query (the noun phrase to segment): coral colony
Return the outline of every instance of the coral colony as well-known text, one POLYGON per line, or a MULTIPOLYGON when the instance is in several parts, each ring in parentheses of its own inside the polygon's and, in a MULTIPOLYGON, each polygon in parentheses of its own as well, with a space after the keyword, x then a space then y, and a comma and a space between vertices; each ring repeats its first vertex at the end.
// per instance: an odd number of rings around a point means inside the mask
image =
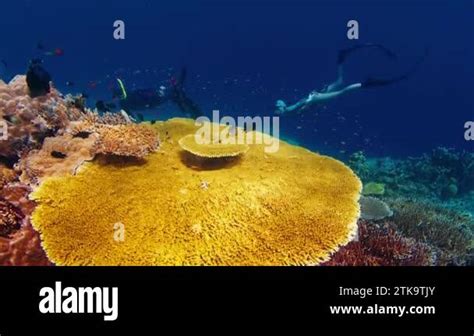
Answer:
POLYGON ((0 265, 337 265, 472 265, 474 218, 464 210, 474 203, 474 155, 441 148, 421 157, 397 161, 390 158, 367 159, 362 152, 354 153, 347 164, 278 140, 278 122, 274 123, 273 137, 262 120, 246 119, 240 124, 222 120, 194 120, 177 118, 154 123, 136 123, 125 113, 101 113, 84 108, 80 97, 63 96, 51 85, 47 94, 32 99, 25 76, 17 76, 8 84, 0 82, 1 139, 0 144, 0 265), (119 226, 121 239, 116 238, 119 226))

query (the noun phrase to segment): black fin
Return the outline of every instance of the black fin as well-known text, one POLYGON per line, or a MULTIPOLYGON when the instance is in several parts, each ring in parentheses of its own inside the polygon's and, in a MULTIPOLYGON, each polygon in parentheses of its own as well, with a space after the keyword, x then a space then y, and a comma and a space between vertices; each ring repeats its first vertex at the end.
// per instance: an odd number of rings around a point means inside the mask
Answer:
POLYGON ((373 48, 380 50, 389 58, 393 59, 397 58, 397 56, 394 52, 387 48, 382 45, 378 44, 370 43, 365 43, 367 44, 362 44, 358 45, 345 49, 340 50, 338 56, 337 64, 339 65, 343 64, 352 53, 360 49, 373 48))
POLYGON ((384 86, 390 85, 409 78, 415 73, 416 73, 421 65, 425 60, 429 54, 428 48, 425 48, 425 51, 422 57, 420 57, 414 65, 409 71, 404 74, 400 76, 388 79, 375 78, 371 77, 367 79, 362 83, 362 87, 367 88, 379 87, 384 86))

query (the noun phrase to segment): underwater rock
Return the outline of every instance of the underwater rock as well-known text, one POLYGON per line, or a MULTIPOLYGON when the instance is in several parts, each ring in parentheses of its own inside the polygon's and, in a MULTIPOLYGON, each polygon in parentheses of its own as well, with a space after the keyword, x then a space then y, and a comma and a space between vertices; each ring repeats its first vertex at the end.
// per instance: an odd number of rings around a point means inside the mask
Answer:
POLYGON ((361 219, 370 220, 380 220, 389 217, 393 216, 393 212, 386 203, 378 199, 372 197, 368 197, 362 196, 359 201, 361 208, 361 219))
POLYGON ((177 141, 198 129, 190 119, 173 119, 166 122, 158 122, 153 126, 164 139, 158 152, 150 154, 140 166, 128 163, 102 164, 98 162, 86 163, 77 175, 46 180, 31 196, 39 203, 32 217, 35 228, 41 233, 42 243, 50 259, 58 265, 303 265, 316 264, 327 260, 331 254, 353 239, 357 229, 357 220, 360 214, 358 200, 362 186, 357 176, 347 167, 335 159, 315 154, 303 148, 292 146, 282 142, 278 153, 264 153, 264 145, 251 145, 244 158, 233 165, 218 169, 196 168, 187 166, 181 155, 182 150, 177 141), (116 241, 114 233, 115 223, 121 223, 124 230, 124 240, 116 241), (207 188, 201 187, 204 180, 207 188))

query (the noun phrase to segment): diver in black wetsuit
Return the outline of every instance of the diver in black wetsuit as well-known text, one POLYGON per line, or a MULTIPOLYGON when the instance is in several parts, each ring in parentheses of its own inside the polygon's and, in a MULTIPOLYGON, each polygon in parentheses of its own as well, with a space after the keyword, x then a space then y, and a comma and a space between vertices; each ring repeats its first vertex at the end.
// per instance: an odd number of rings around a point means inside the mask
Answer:
POLYGON ((290 112, 303 110, 311 106, 331 100, 340 96, 348 92, 363 88, 371 88, 389 85, 406 79, 414 73, 427 55, 427 50, 423 57, 418 61, 410 71, 400 76, 388 79, 369 78, 362 82, 348 85, 343 85, 343 65, 347 59, 354 51, 365 48, 375 48, 380 50, 388 57, 393 59, 396 58, 396 54, 381 45, 375 44, 363 44, 339 51, 337 63, 338 65, 338 76, 337 80, 319 91, 312 91, 307 97, 302 99, 289 107, 283 100, 278 100, 276 104, 276 114, 285 114, 290 112))
MULTIPOLYGON (((189 114, 194 118, 201 116, 201 110, 185 93, 183 85, 187 74, 186 69, 183 69, 177 79, 173 78, 170 79, 168 87, 161 86, 159 89, 139 89, 131 91, 127 91, 122 81, 118 78, 119 89, 114 90, 114 98, 120 98, 120 107, 127 112, 133 115, 135 110, 137 111, 155 108, 169 101, 175 103, 183 113, 189 114)), ((97 107, 102 113, 107 106, 108 105, 98 101, 97 107)))
POLYGON ((34 59, 30 61, 28 69, 26 75, 26 79, 29 90, 29 93, 32 98, 43 96, 50 93, 51 87, 50 88, 51 77, 49 73, 44 69, 42 59, 34 59))

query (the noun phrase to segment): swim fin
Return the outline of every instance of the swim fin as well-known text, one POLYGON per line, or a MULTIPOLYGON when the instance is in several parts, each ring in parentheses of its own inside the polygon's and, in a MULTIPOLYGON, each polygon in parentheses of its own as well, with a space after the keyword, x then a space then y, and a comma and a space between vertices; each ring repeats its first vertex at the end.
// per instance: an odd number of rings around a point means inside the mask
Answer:
POLYGON ((427 47, 423 55, 414 65, 409 71, 402 75, 394 78, 386 79, 376 78, 370 77, 361 83, 363 88, 369 88, 385 86, 393 84, 406 79, 410 77, 415 73, 416 73, 421 65, 425 60, 430 53, 427 47))
POLYGON ((340 65, 344 63, 351 54, 358 50, 370 48, 374 48, 382 51, 388 58, 395 59, 397 58, 397 55, 389 49, 383 46, 383 45, 371 43, 364 43, 366 44, 361 44, 348 48, 340 50, 338 55, 337 64, 340 65))

